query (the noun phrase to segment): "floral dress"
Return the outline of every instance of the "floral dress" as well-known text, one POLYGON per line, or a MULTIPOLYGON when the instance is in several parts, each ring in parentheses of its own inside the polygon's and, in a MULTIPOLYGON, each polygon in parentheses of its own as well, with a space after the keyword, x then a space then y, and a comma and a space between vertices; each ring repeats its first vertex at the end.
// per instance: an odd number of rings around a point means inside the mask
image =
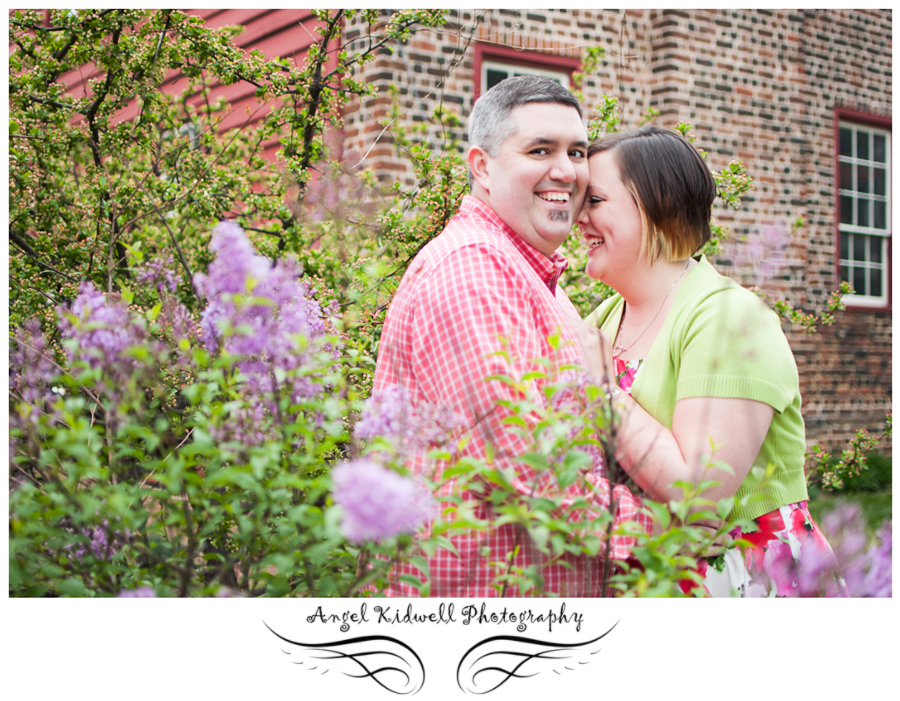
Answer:
MULTIPOLYGON (((783 506, 753 520, 758 530, 743 533, 738 526, 729 534, 736 539, 741 539, 750 544, 742 551, 734 547, 718 557, 699 560, 698 570, 703 577, 703 586, 706 594, 716 597, 742 597, 848 596, 846 586, 838 571, 837 563, 832 550, 809 512, 806 500, 783 506)), ((616 376, 619 387, 630 394, 632 385, 643 363, 643 359, 624 360, 614 357, 616 376)), ((680 586, 685 593, 689 593, 697 586, 690 580, 684 580, 680 586)))

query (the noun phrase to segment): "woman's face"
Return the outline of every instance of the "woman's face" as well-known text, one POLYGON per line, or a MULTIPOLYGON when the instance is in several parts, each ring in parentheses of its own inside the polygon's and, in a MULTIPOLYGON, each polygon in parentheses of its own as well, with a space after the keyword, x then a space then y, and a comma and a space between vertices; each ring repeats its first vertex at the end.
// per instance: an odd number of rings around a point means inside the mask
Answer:
POLYGON ((642 262, 641 249, 643 227, 640 212, 635 201, 622 182, 614 156, 614 151, 610 150, 593 155, 589 160, 590 180, 584 205, 577 219, 589 250, 586 272, 589 277, 600 280, 618 290, 617 281, 627 279, 642 262))

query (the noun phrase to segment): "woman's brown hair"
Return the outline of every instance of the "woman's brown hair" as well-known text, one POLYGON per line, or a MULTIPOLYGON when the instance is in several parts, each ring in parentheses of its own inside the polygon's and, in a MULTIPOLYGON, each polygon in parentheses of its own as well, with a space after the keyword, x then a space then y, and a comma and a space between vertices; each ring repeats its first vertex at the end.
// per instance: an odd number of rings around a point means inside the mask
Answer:
POLYGON ((643 238, 641 252, 651 263, 661 258, 667 262, 683 260, 697 252, 711 237, 710 222, 712 205, 716 195, 716 183, 703 158, 684 136, 673 130, 650 125, 633 130, 608 135, 591 144, 588 150, 588 157, 608 151, 612 152, 622 181, 636 202, 643 221, 643 238))

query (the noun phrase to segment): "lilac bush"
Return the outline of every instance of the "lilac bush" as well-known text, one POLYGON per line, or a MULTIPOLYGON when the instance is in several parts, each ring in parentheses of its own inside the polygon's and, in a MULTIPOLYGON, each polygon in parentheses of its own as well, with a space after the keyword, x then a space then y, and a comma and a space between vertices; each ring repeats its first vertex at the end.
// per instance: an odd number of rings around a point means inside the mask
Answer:
POLYGON ((343 509, 341 532, 349 540, 356 543, 380 540, 402 534, 414 532, 434 516, 434 502, 427 486, 405 477, 369 459, 360 459, 335 467, 332 473, 334 502, 343 509))
MULTIPOLYGON (((58 307, 59 327, 68 363, 58 368, 36 322, 26 324, 14 341, 10 380, 11 423, 10 458, 17 473, 10 496, 10 590, 30 595, 44 594, 141 596, 147 581, 174 595, 215 595, 221 592, 319 595, 350 594, 365 584, 329 510, 322 507, 330 486, 327 475, 348 440, 346 419, 351 401, 339 363, 340 347, 323 310, 291 259, 274 264, 257 254, 239 227, 226 222, 215 230, 212 241, 216 256, 207 273, 196 276, 196 286, 206 302, 198 323, 173 296, 165 257, 136 278, 159 296, 154 307, 140 307, 127 289, 120 295, 104 295, 89 282, 81 285, 72 305, 58 307), (303 565, 296 565, 296 553, 304 553, 303 565)), ((401 532, 417 522, 413 504, 397 527, 401 532)), ((404 491, 389 480, 391 494, 404 491)))

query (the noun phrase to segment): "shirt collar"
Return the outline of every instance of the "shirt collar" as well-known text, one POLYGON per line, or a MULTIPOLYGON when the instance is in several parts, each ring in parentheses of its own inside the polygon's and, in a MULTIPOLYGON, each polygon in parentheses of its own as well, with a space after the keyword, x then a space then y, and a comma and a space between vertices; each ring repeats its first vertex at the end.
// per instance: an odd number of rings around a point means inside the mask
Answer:
POLYGON ((568 263, 567 259, 557 251, 549 258, 533 247, 507 225, 488 204, 473 196, 468 195, 463 198, 460 208, 460 213, 475 217, 491 224, 511 242, 554 295, 556 290, 556 285, 561 274, 567 267, 568 263))

